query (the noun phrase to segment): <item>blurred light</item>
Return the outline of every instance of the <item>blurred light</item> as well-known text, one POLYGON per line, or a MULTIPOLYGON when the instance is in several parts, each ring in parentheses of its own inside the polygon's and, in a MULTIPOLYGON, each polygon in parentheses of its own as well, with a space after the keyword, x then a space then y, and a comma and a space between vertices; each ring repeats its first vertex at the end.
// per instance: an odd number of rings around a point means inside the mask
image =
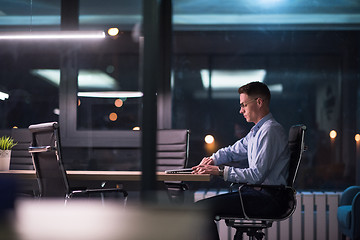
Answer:
MULTIPOLYGON (((250 82, 257 81, 263 82, 266 75, 266 70, 262 69, 257 69, 253 70, 211 70, 211 89, 230 89, 237 88, 250 82)), ((208 89, 210 84, 209 74, 209 70, 203 69, 200 71, 203 85, 205 89, 208 89)))
MULTIPOLYGON (((110 90, 117 89, 118 87, 116 80, 107 74, 101 71, 97 70, 79 70, 78 77, 78 85, 79 89, 83 89, 110 90)), ((32 74, 52 83, 56 86, 59 86, 60 82, 60 69, 34 69, 30 71, 32 74)))
POLYGON ((283 85, 281 84, 269 84, 268 87, 271 93, 282 93, 283 91, 283 85))
POLYGON ((78 92, 78 96, 81 97, 85 97, 104 98, 138 98, 143 96, 143 94, 142 92, 132 91, 98 91, 96 92, 78 92))
POLYGON ((116 121, 117 119, 117 114, 113 112, 114 113, 110 113, 109 117, 110 121, 116 121))
POLYGON ((9 94, 2 92, 0 92, 0 100, 4 100, 9 98, 9 94))
POLYGON ((205 235, 205 224, 206 216, 204 211, 186 207, 177 208, 163 207, 156 208, 143 206, 127 206, 124 208, 119 199, 106 199, 105 203, 90 197, 89 199, 79 198, 74 198, 65 205, 61 199, 42 199, 41 202, 27 199, 22 199, 16 202, 16 207, 14 210, 14 219, 10 219, 11 226, 1 231, 1 239, 42 240, 97 240, 101 239, 112 240, 124 239, 129 240, 151 239, 194 240, 198 236, 205 235), (196 234, 188 229, 196 229, 196 234))
POLYGON ((331 139, 335 139, 337 135, 337 132, 335 130, 331 130, 329 134, 329 135, 331 139))
POLYGON ((17 129, 18 127, 17 126, 13 126, 13 128, 17 129))
POLYGON ((114 72, 115 68, 113 65, 108 65, 106 68, 106 72, 111 74, 112 73, 114 72))
POLYGON ((81 100, 79 98, 78 100, 78 106, 82 105, 81 104, 81 100))
POLYGON ((210 144, 214 143, 214 137, 211 135, 206 135, 204 139, 207 144, 210 144))
POLYGON ((44 31, 42 32, 8 32, 0 33, 0 40, 25 40, 34 39, 41 40, 62 39, 104 39, 106 34, 102 31, 55 31, 57 32, 51 31, 44 31))
POLYGON ((141 130, 139 129, 141 128, 137 126, 135 127, 131 130, 137 131, 141 130))
POLYGON ((53 111, 54 114, 56 115, 60 115, 60 109, 59 108, 55 108, 53 111))
POLYGON ((114 103, 115 106, 118 107, 118 108, 123 106, 123 100, 119 99, 116 99, 114 103))
POLYGON ((115 36, 119 34, 119 29, 117 28, 109 28, 108 30, 108 34, 111 36, 115 36))
POLYGON ((355 137, 355 141, 358 142, 360 141, 360 134, 356 134, 355 137))

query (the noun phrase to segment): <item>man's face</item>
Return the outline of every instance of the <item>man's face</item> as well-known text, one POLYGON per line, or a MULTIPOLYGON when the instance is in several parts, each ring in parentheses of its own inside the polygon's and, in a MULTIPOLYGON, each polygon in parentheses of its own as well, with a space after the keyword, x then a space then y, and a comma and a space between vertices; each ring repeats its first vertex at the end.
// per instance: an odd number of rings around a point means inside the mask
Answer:
POLYGON ((253 97, 249 97, 247 94, 241 93, 240 96, 240 114, 244 114, 243 115, 247 122, 250 122, 257 123, 259 119, 258 120, 259 112, 259 107, 257 103, 257 98, 253 97))

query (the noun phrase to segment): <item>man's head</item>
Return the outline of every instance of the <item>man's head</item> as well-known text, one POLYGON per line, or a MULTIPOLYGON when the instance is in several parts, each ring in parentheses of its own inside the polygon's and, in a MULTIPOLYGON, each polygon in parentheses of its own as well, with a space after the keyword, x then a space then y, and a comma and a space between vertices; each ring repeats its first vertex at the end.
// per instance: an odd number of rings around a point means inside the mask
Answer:
POLYGON ((240 95, 240 105, 241 107, 240 112, 245 118, 249 122, 254 122, 255 124, 260 121, 263 117, 269 113, 269 105, 271 97, 270 91, 266 85, 260 82, 251 82, 239 88, 238 91, 240 95))

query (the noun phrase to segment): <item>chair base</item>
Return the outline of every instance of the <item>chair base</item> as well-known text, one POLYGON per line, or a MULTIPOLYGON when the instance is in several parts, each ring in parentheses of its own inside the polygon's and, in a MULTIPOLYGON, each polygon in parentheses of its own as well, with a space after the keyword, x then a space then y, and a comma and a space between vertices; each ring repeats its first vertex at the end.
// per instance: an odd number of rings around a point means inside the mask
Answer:
POLYGON ((249 240, 253 240, 254 239, 258 240, 262 240, 265 235, 261 230, 257 230, 251 229, 252 230, 246 229, 236 229, 236 232, 233 239, 236 240, 243 240, 243 233, 246 232, 246 233, 249 238, 249 240))
POLYGON ((262 230, 268 228, 272 226, 272 222, 270 221, 256 221, 258 222, 242 220, 238 221, 234 219, 225 219, 226 225, 228 226, 236 229, 236 232, 233 239, 236 240, 242 240, 243 238, 243 233, 246 233, 250 240, 256 239, 257 240, 262 240, 265 235, 262 230))

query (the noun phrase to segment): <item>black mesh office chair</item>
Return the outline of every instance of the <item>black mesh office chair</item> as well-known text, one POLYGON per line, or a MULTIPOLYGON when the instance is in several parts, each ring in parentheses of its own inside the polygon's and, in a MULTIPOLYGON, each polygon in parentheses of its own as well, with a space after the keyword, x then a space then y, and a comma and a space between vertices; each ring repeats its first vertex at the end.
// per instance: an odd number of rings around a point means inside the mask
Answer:
POLYGON ((305 150, 304 137, 306 129, 306 125, 295 125, 290 128, 289 133, 289 140, 290 158, 289 175, 287 181, 287 186, 282 185, 280 186, 258 185, 248 184, 242 184, 239 188, 240 201, 244 216, 241 218, 234 216, 229 217, 217 216, 217 220, 224 219, 227 225, 236 229, 236 232, 234 236, 234 240, 241 240, 244 233, 246 233, 249 237, 249 239, 262 239, 265 235, 262 230, 271 227, 274 221, 281 221, 290 217, 296 209, 296 191, 293 186, 295 181, 298 169, 302 158, 302 154, 305 150), (289 201, 283 212, 279 212, 276 216, 252 216, 247 213, 242 200, 242 195, 241 190, 245 187, 277 189, 281 189, 287 193, 289 201))
MULTIPOLYGON (((157 141, 157 171, 163 171, 171 169, 178 169, 185 168, 188 160, 189 146, 189 130, 183 129, 168 129, 164 130, 158 130, 157 141)), ((167 181, 164 182, 168 192, 169 197, 172 203, 183 203, 185 196, 184 192, 188 189, 188 185, 181 181, 167 181)))
POLYGON ((57 122, 51 122, 28 126, 32 136, 32 142, 29 151, 31 153, 36 172, 38 183, 39 185, 40 197, 60 197, 66 200, 77 194, 83 194, 98 193, 102 194, 108 192, 118 192, 122 193, 125 199, 124 203, 126 203, 128 193, 124 189, 118 188, 111 188, 89 189, 85 188, 81 189, 71 189, 68 180, 67 175, 62 162, 60 141, 59 126, 57 122))

